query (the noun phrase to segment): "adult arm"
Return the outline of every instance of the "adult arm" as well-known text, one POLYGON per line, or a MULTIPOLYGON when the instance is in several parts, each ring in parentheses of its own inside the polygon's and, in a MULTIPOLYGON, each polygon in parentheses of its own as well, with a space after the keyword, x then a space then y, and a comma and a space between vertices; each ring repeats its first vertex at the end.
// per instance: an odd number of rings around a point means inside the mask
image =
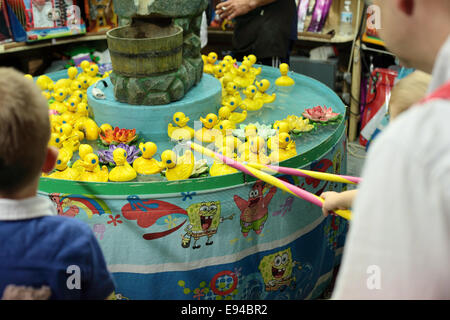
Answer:
POLYGON ((278 0, 229 0, 219 3, 216 7, 216 13, 223 19, 231 20, 238 16, 246 14, 250 11, 262 6, 263 6, 274 2, 278 0))

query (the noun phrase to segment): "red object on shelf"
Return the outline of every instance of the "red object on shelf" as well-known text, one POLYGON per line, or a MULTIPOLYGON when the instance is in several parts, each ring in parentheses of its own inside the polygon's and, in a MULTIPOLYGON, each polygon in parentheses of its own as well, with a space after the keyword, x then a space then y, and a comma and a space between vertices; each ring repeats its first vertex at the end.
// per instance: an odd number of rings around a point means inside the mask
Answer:
POLYGON ((371 122, 371 121, 375 121, 380 118, 374 116, 376 116, 378 112, 383 112, 383 117, 387 110, 380 110, 381 108, 385 108, 389 98, 396 78, 399 74, 395 71, 388 69, 377 68, 372 72, 366 99, 368 102, 364 108, 361 120, 361 132, 359 140, 361 145, 365 146, 378 125, 371 122), (373 130, 364 130, 368 125, 373 128, 373 130), (369 133, 364 137, 364 131, 369 131, 369 133))

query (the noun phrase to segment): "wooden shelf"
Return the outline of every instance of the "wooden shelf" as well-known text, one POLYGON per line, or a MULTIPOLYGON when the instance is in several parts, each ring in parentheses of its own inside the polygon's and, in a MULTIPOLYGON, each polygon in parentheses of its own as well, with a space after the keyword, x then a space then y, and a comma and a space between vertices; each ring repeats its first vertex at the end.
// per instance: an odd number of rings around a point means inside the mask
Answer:
POLYGON ((0 44, 0 54, 4 54, 25 51, 41 48, 57 45, 60 45, 72 43, 89 41, 104 40, 106 39, 106 32, 101 32, 99 33, 88 33, 84 35, 80 35, 68 37, 64 37, 51 39, 32 43, 20 42, 9 42, 11 43, 0 44))

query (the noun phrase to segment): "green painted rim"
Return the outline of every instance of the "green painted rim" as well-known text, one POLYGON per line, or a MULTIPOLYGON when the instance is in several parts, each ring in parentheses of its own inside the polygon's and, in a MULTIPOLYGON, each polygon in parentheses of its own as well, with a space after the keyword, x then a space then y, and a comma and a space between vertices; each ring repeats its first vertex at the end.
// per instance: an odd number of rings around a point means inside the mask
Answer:
MULTIPOLYGON (((102 183, 83 182, 63 180, 41 177, 39 187, 39 192, 50 193, 85 194, 110 195, 128 195, 132 194, 139 195, 179 193, 189 191, 201 191, 222 189, 232 187, 237 187, 247 182, 252 182, 258 179, 239 172, 237 173, 223 176, 200 178, 176 181, 138 182, 128 182, 116 183, 112 182, 102 183)), ((314 161, 321 158, 325 155, 342 139, 345 132, 345 120, 342 119, 335 131, 331 136, 316 147, 302 154, 296 156, 280 163, 283 166, 297 168, 302 168, 314 161)))

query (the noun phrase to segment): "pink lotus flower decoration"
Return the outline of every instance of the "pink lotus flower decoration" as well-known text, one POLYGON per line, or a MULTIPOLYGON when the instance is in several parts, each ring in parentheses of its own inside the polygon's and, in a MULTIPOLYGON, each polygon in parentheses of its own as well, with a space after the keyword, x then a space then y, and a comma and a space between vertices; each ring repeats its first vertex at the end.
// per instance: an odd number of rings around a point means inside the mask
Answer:
POLYGON ((335 120, 336 119, 341 115, 338 113, 333 112, 331 106, 329 109, 325 106, 316 106, 316 107, 308 109, 307 109, 302 113, 303 117, 304 117, 312 121, 321 122, 323 123, 335 120))

